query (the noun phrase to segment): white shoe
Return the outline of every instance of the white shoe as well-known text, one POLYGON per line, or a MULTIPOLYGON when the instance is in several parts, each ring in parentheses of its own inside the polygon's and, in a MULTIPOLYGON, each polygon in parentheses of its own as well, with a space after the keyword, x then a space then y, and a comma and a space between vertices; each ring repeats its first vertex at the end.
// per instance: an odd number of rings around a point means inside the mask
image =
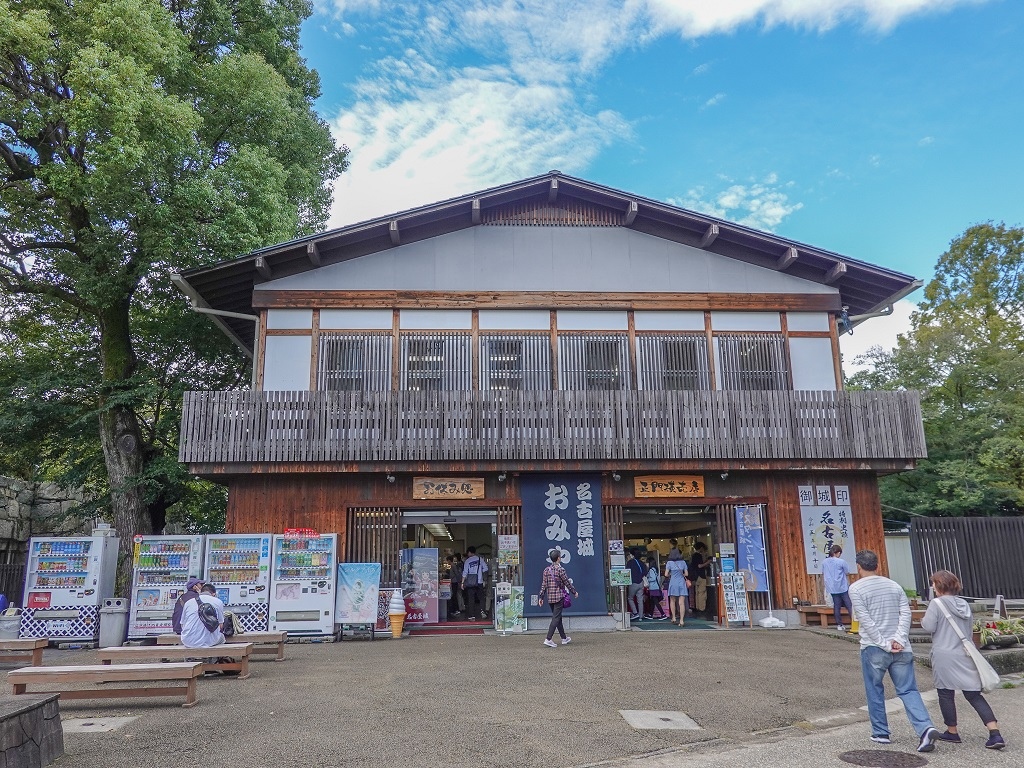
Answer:
POLYGON ((557 644, 551 640, 547 639, 542 643, 547 647, 556 648, 557 644))
POLYGON ((567 636, 565 638, 561 640, 561 644, 564 645, 571 643, 571 637, 567 636))
POLYGON ((837 626, 837 631, 840 632, 846 632, 846 629, 844 625, 840 624, 838 625, 837 626))

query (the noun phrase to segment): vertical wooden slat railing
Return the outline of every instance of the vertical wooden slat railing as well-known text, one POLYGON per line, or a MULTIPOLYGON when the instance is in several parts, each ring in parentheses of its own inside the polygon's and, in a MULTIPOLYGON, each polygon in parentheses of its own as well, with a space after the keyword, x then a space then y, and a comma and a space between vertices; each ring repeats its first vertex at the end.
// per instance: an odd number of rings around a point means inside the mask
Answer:
POLYGON ((913 518, 910 527, 911 548, 918 593, 927 596, 930 574, 937 570, 949 570, 958 575, 963 584, 962 595, 978 598, 993 598, 998 594, 1014 599, 1024 599, 1024 559, 1020 556, 1024 548, 1024 518, 913 518))
POLYGON ((346 561, 351 562, 379 562, 382 566, 380 586, 393 588, 400 586, 399 552, 401 545, 401 510, 396 507, 360 507, 349 509, 346 561))
POLYGON ((180 460, 192 463, 270 462, 532 460, 591 459, 825 459, 920 458, 926 455, 918 396, 914 392, 550 391, 369 392, 186 392, 181 423, 180 460))

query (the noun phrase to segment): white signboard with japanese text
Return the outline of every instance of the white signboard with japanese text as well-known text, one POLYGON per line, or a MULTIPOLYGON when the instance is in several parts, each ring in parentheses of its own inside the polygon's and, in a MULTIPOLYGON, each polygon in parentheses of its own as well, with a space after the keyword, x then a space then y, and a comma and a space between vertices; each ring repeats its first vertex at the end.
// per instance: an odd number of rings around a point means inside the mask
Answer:
POLYGON ((822 573, 822 562, 827 557, 832 546, 837 544, 843 548, 842 558, 856 571, 856 550, 852 522, 852 511, 848 486, 798 486, 807 574, 818 574, 822 573))

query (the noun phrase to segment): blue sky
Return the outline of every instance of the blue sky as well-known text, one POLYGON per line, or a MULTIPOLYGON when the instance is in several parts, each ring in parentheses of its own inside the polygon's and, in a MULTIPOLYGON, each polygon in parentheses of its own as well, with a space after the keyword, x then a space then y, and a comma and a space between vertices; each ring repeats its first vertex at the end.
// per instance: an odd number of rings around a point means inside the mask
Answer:
MULTIPOLYGON (((317 106, 340 140, 352 149, 352 169, 337 182, 331 226, 338 226, 556 169, 605 185, 705 212, 928 279, 937 258, 965 227, 985 219, 1024 225, 1024 65, 1024 3, 999 0, 566 0, 316 0, 316 12, 303 28, 303 53, 321 75, 323 94, 317 106)), ((876 341, 885 344, 906 324, 907 304, 890 320, 871 321, 843 340, 846 360, 876 341)))

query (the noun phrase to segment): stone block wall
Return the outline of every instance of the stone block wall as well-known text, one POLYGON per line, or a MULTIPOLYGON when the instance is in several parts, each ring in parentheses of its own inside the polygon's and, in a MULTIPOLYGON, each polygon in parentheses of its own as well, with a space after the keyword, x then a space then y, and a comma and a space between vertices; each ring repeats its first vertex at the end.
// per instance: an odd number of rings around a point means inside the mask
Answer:
POLYGON ((73 507, 83 501, 85 495, 79 490, 68 491, 48 482, 38 483, 0 476, 0 562, 22 562, 30 536, 89 534, 95 521, 69 517, 67 513, 73 507))
POLYGON ((48 765, 64 754, 63 734, 57 695, 26 695, 6 697, 0 705, 0 766, 23 768, 41 768, 48 765))

